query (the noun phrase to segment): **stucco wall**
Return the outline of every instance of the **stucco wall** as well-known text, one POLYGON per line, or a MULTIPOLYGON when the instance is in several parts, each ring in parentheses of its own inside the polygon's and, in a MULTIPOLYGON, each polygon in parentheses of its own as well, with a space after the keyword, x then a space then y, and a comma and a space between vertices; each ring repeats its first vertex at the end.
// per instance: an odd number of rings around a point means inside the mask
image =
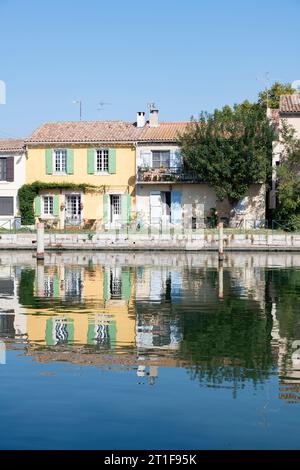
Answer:
POLYGON ((239 213, 232 212, 232 207, 228 201, 219 201, 216 196, 214 189, 207 184, 202 183, 200 184, 140 184, 137 186, 136 209, 142 219, 147 223, 150 218, 150 195, 152 191, 180 191, 182 194, 183 218, 188 217, 196 216, 197 219, 204 219, 209 213, 212 208, 216 209, 220 218, 229 218, 239 220, 247 219, 250 222, 256 219, 261 220, 265 219, 265 186, 261 184, 255 184, 251 185, 245 197, 245 210, 239 213))
POLYGON ((45 161, 45 147, 36 148, 28 148, 28 152, 26 166, 26 182, 31 183, 37 180, 45 182, 57 182, 84 183, 100 186, 129 186, 131 194, 134 190, 135 180, 135 150, 133 146, 114 146, 110 145, 98 146, 89 146, 92 148, 102 148, 112 147, 116 148, 116 174, 88 174, 87 169, 87 146, 73 146, 67 145, 65 146, 56 146, 56 148, 72 148, 74 151, 74 173, 62 175, 50 174, 46 174, 45 161))
POLYGON ((17 154, 1 152, 0 157, 14 157, 14 181, 12 182, 0 181, 0 197, 14 197, 14 216, 0 216, 0 221, 11 219, 18 215, 19 206, 18 202, 17 193, 18 195, 18 190, 25 182, 25 154, 17 154))

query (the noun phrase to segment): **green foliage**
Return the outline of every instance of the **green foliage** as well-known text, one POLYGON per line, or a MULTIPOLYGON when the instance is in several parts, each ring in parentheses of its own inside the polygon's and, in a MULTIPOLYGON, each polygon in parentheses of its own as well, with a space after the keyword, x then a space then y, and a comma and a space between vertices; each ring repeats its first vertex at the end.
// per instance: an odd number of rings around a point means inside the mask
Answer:
POLYGON ((276 81, 269 90, 266 90, 259 93, 259 98, 258 102, 262 107, 267 108, 267 104, 269 108, 275 109, 279 108, 280 95, 287 95, 295 93, 296 90, 293 89, 290 83, 283 84, 276 81))
POLYGON ((284 149, 281 156, 282 161, 280 166, 277 171, 277 179, 278 177, 277 190, 278 206, 275 213, 275 219, 282 221, 292 230, 300 230, 300 140, 295 136, 296 130, 287 124, 284 120, 281 135, 281 143, 284 149))
MULTIPOLYGON (((216 295, 218 284, 218 272, 214 270, 209 270, 204 273, 199 273, 197 278, 201 280, 202 290, 205 286, 205 302, 210 304, 210 309, 198 306, 197 315, 192 310, 187 310, 182 317, 184 335, 179 352, 180 356, 189 363, 192 378, 206 383, 215 384, 227 382, 236 386, 249 379, 256 383, 265 379, 269 374, 274 362, 272 355, 271 340, 272 321, 266 309, 263 314, 259 303, 250 297, 243 297, 234 286, 237 281, 230 271, 224 270, 223 278, 224 286, 224 298, 220 301, 216 295)), ((192 277, 194 273, 188 273, 192 277)))
POLYGON ((21 221, 22 225, 33 225, 35 222, 33 202, 34 204, 34 198, 38 195, 41 190, 61 189, 68 190, 81 191, 96 190, 101 188, 93 185, 86 184, 64 183, 65 182, 57 183, 47 183, 36 181, 31 184, 26 184, 21 187, 18 192, 20 215, 21 213, 21 221))
POLYGON ((215 110, 213 114, 202 112, 199 120, 193 120, 187 131, 179 139, 185 166, 196 173, 200 180, 213 186, 220 201, 227 197, 231 203, 243 198, 251 183, 261 183, 266 182, 271 170, 272 152, 272 142, 274 138, 274 131, 264 110, 260 105, 246 102, 233 107, 227 106, 220 110, 215 110))

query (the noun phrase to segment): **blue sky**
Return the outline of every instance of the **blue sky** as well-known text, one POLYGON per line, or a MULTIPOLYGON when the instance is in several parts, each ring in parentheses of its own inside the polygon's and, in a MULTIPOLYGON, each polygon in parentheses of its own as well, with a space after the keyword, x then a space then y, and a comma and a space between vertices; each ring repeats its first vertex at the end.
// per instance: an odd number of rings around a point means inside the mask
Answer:
POLYGON ((48 121, 77 120, 79 115, 78 106, 71 102, 80 98, 83 103, 83 118, 87 120, 110 119, 135 120, 136 111, 146 110, 146 102, 155 101, 159 108, 161 120, 188 120, 191 115, 197 116, 201 110, 211 111, 226 104, 233 104, 244 99, 254 100, 264 84, 256 79, 269 71, 271 79, 286 82, 300 79, 299 61, 300 53, 299 23, 300 4, 298 0, 178 0, 50 0, 0 0, 0 79, 5 81, 7 88, 6 105, 0 105, 0 138, 11 136, 26 136, 42 123, 48 121), (97 110, 99 101, 112 103, 103 107, 101 112, 97 110))

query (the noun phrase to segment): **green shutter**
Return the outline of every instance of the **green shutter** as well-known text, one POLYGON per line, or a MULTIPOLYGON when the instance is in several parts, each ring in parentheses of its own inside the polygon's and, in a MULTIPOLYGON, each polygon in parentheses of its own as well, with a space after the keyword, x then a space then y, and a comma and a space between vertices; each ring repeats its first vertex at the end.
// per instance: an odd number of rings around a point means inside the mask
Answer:
POLYGON ((67 319, 67 326, 68 340, 67 338, 68 343, 73 343, 74 341, 74 321, 71 319, 67 319))
POLYGON ((58 274, 54 274, 53 279, 53 297, 55 298, 59 298, 60 294, 60 292, 59 279, 58 274))
POLYGON ((90 147, 87 151, 87 173, 90 174, 94 174, 95 172, 95 164, 94 166, 95 160, 95 150, 91 148, 90 147))
POLYGON ((90 345, 95 343, 95 323, 91 322, 90 321, 88 325, 87 340, 87 344, 89 344, 90 345))
POLYGON ((59 195, 54 195, 53 198, 53 214, 55 217, 59 217, 59 195))
POLYGON ((53 150, 51 149, 46 149, 45 152, 45 162, 46 174, 52 174, 53 172, 53 150))
POLYGON ((131 285, 130 272, 128 271, 123 271, 122 274, 122 299, 129 300, 131 295, 131 285))
POLYGON ((103 291, 104 299, 105 301, 109 299, 110 295, 109 294, 109 274, 105 269, 104 271, 103 287, 103 291))
POLYGON ((109 155, 108 170, 110 174, 115 174, 116 172, 116 149, 110 148, 109 151, 109 155))
POLYGON ((45 336, 46 344, 49 346, 51 346, 55 344, 55 342, 53 337, 53 333, 54 323, 53 325, 54 319, 52 318, 46 320, 46 329, 45 336))
POLYGON ((67 169, 67 174, 73 174, 74 172, 74 150, 72 149, 67 149, 67 169))
POLYGON ((40 217, 41 215, 41 198, 40 196, 36 196, 34 200, 34 212, 36 217, 40 217))
POLYGON ((116 346, 116 339, 117 332, 116 321, 110 321, 108 327, 110 343, 110 347, 112 348, 116 346))
POLYGON ((106 193, 104 193, 103 198, 103 223, 105 223, 105 224, 109 222, 109 195, 106 193))
POLYGON ((128 224, 130 223, 131 213, 131 196, 128 194, 123 194, 121 198, 121 205, 122 219, 122 223, 124 224, 128 224))

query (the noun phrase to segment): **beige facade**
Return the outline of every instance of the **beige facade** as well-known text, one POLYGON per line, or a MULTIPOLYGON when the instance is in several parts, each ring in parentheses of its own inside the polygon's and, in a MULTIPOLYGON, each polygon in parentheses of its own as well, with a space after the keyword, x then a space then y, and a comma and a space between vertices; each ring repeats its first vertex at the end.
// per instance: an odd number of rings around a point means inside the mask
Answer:
POLYGON ((188 228, 201 228, 214 209, 217 211, 219 220, 223 220, 228 223, 249 227, 258 227, 262 225, 265 219, 265 186, 262 184, 255 184, 251 185, 243 200, 233 208, 227 200, 221 201, 218 199, 214 190, 210 185, 202 183, 184 184, 164 184, 140 184, 137 189, 137 219, 146 225, 158 223, 165 225, 179 225, 188 228), (166 211, 165 194, 174 192, 181 195, 181 205, 179 209, 176 209, 176 220, 172 219, 172 203, 170 209, 166 211), (160 217, 153 217, 153 208, 151 204, 151 199, 156 197, 161 200, 161 207, 158 211, 160 217))

